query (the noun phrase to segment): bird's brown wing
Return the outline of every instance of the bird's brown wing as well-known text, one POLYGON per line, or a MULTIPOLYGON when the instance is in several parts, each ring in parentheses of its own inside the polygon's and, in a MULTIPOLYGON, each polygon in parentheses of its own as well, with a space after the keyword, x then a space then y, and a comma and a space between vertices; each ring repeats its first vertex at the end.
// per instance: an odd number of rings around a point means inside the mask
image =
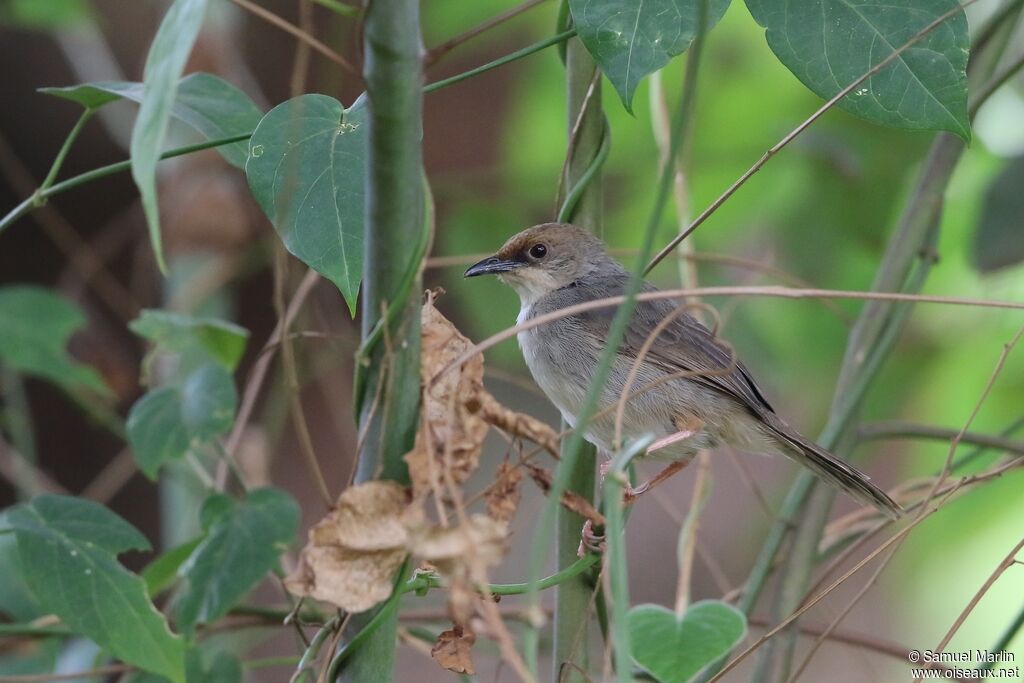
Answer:
MULTIPOLYGON (((668 374, 686 370, 695 373, 687 378, 729 395, 760 416, 775 412, 743 364, 736 358, 730 347, 715 337, 711 331, 686 312, 681 312, 667 324, 645 356, 646 360, 659 366, 668 374)), ((620 353, 634 359, 646 341, 662 320, 676 312, 679 303, 669 300, 637 302, 633 317, 620 349, 620 353)), ((624 277, 614 277, 594 282, 578 281, 575 286, 592 290, 585 293, 584 299, 608 297, 622 294, 628 279, 624 277)), ((616 308, 602 308, 575 316, 581 325, 588 327, 600 337, 605 337, 616 312, 616 308)), ((645 284, 643 291, 658 291, 655 287, 645 284)))

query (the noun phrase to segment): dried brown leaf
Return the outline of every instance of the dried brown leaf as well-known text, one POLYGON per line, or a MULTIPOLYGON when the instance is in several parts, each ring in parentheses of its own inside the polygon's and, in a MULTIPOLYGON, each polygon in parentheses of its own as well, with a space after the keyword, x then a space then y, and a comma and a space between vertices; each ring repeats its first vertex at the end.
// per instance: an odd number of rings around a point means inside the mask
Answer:
POLYGON ((507 462, 503 462, 498 469, 494 483, 489 489, 487 495, 487 513, 491 518, 501 522, 509 522, 515 515, 521 496, 520 486, 523 475, 521 469, 510 466, 507 462))
POLYGON ((406 488, 392 481, 370 481, 346 488, 339 497, 334 509, 311 529, 310 541, 319 546, 334 545, 343 546, 350 549, 371 551, 403 547, 407 540, 407 530, 402 517, 410 501, 406 488))
MULTIPOLYGON (((514 411, 502 405, 487 392, 483 389, 478 396, 479 412, 482 418, 488 423, 508 433, 534 442, 541 446, 557 459, 559 455, 559 438, 556 432, 547 424, 529 415, 514 411)), ((474 404, 470 402, 469 407, 473 410, 474 404)))
POLYGON ((446 373, 435 383, 430 382, 434 376, 473 345, 463 334, 433 306, 434 296, 430 293, 421 311, 422 338, 421 347, 421 375, 423 387, 423 417, 414 449, 406 456, 415 495, 421 497, 438 490, 449 479, 456 485, 466 481, 478 465, 482 444, 489 427, 477 412, 468 409, 466 404, 482 390, 483 359, 479 356, 446 373))
POLYGON ((450 616, 456 624, 464 624, 469 623, 476 613, 481 597, 474 587, 468 576, 460 575, 450 580, 449 584, 448 605, 450 616))
MULTIPOLYGON (((562 506, 586 519, 596 526, 604 526, 605 521, 603 515, 585 498, 571 491, 565 491, 560 502, 562 506)), ((552 475, 548 470, 529 463, 524 464, 532 479, 545 494, 549 494, 552 486, 552 475)))
POLYGON ((408 490, 396 483, 385 481, 372 481, 347 488, 339 497, 336 508, 310 529, 307 544, 302 550, 297 568, 285 580, 286 588, 292 593, 331 603, 350 612, 362 612, 385 600, 392 592, 395 573, 407 554, 408 531, 406 526, 409 498, 408 490))
POLYGON ((329 603, 349 612, 356 613, 365 611, 384 601, 390 596, 394 586, 394 576, 406 556, 405 548, 370 551, 353 550, 339 546, 307 546, 301 553, 299 566, 284 581, 286 588, 295 595, 306 596, 329 603))
POLYGON ((446 528, 435 525, 421 525, 410 529, 410 539, 409 548, 416 557, 426 560, 437 566, 442 573, 452 573, 453 566, 466 565, 473 565, 484 568, 498 564, 504 555, 508 530, 508 525, 481 514, 474 514, 467 518, 466 523, 446 528))
POLYGON ((473 675, 475 671, 471 655, 471 650, 476 638, 475 634, 469 629, 455 624, 452 629, 444 631, 439 635, 436 643, 431 651, 431 655, 438 664, 452 672, 473 675))

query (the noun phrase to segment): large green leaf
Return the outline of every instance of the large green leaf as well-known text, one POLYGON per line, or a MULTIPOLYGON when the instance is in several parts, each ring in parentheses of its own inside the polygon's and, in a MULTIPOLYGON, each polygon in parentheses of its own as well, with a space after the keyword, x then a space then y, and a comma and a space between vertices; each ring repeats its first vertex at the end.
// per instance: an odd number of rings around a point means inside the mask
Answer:
MULTIPOLYGON (((16 540, 12 534, 2 533, 0 537, 0 575, 3 579, 0 583, 0 612, 8 619, 19 622, 28 622, 44 614, 40 605, 28 587, 19 570, 16 540)), ((6 519, 6 512, 0 512, 0 530, 9 529, 10 525, 6 519)))
POLYGON ((110 392, 96 370, 73 360, 65 350, 70 336, 85 324, 85 317, 73 303, 41 287, 15 285, 0 288, 0 361, 21 372, 46 379, 69 391, 85 388, 107 396, 110 392))
POLYGON ((185 682, 184 642, 170 631, 166 621, 150 602, 142 579, 126 570, 116 559, 116 555, 131 549, 149 550, 149 543, 136 529, 107 508, 92 502, 64 496, 45 495, 9 510, 5 518, 15 534, 22 577, 45 609, 57 615, 70 629, 89 638, 121 660, 179 683, 185 682))
MULTIPOLYGON (((774 53, 806 86, 823 98, 830 99, 944 14, 959 7, 956 0, 904 0, 898 3, 881 3, 871 0, 745 0, 756 21, 767 29, 767 40, 774 53)), ((841 108, 872 122, 901 128, 950 131, 969 141, 971 135, 967 112, 967 88, 966 71, 969 43, 967 20, 963 11, 958 11, 839 102, 841 108)))
POLYGON ((163 352, 184 352, 196 347, 203 349, 210 357, 228 370, 234 370, 244 351, 248 334, 247 330, 233 323, 213 318, 199 318, 168 311, 148 309, 142 312, 139 318, 129 324, 130 329, 137 334, 153 342, 163 352))
POLYGON ((362 271, 365 171, 367 149, 366 110, 361 99, 345 112, 339 102, 327 96, 314 94, 297 97, 274 108, 260 122, 250 141, 250 157, 245 167, 251 190, 290 252, 312 268, 334 282, 354 313, 362 271))
MULTIPOLYGON (((242 683, 242 672, 241 665, 237 657, 226 651, 212 649, 205 643, 192 645, 186 652, 186 683, 242 683)), ((123 683, 168 683, 166 678, 143 672, 137 672, 129 675, 123 683)))
POLYGON ((650 604, 638 605, 630 610, 628 619, 633 660, 661 683, 685 683, 695 677, 701 670, 731 650, 745 636, 746 624, 743 614, 727 603, 709 600, 695 603, 688 608, 682 618, 662 606, 650 604))
POLYGON ((198 624, 210 622, 226 613, 275 566, 283 549, 293 540, 299 522, 299 507, 292 497, 283 491, 267 488, 251 491, 243 501, 235 503, 225 496, 214 496, 206 502, 202 515, 207 531, 205 538, 181 569, 182 589, 175 602, 176 622, 188 633, 198 624))
POLYGON ((156 259, 161 271, 167 271, 163 256, 156 186, 156 166, 160 156, 180 78, 189 54, 200 29, 208 0, 175 0, 163 20, 150 48, 144 70, 144 90, 138 115, 133 129, 130 148, 132 175, 139 189, 156 259))
POLYGON ((126 425, 128 440, 140 469, 150 478, 155 478, 160 468, 171 461, 183 457, 191 447, 210 442, 231 428, 237 404, 237 393, 231 374, 218 364, 209 361, 188 373, 181 382, 160 387, 145 394, 131 408, 126 425))
MULTIPOLYGON (((193 73, 181 79, 169 114, 191 127, 207 140, 213 140, 251 133, 262 118, 262 112, 244 92, 217 76, 206 73, 193 73)), ((144 95, 144 84, 136 82, 94 82, 68 87, 40 88, 41 92, 76 102, 87 108, 97 108, 121 98, 141 103, 144 95)), ((216 148, 228 162, 240 168, 244 167, 248 154, 248 141, 243 141, 216 148)))
MULTIPOLYGON (((640 81, 646 76, 662 68, 675 56, 685 51, 698 33, 702 0, 568 0, 577 34, 620 96, 625 107, 630 112, 633 95, 640 81)), ((730 0, 706 0, 708 15, 705 19, 706 30, 710 30, 725 13, 730 0)))
POLYGON ((139 573, 146 585, 147 592, 151 597, 155 597, 167 589, 176 581, 179 569, 205 537, 200 536, 177 546, 167 551, 152 561, 139 573))
POLYGON ((973 251, 973 262, 980 271, 988 272, 1021 263, 1024 259, 1024 156, 1019 156, 1009 162, 993 182, 986 193, 980 219, 975 233, 973 251))

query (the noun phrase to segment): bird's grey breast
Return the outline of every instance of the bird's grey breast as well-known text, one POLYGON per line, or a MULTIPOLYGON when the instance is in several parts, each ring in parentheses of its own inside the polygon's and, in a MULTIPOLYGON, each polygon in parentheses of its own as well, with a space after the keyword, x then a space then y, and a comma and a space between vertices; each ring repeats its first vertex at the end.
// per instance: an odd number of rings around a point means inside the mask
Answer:
MULTIPOLYGON (((574 317, 567 316, 518 333, 518 340, 526 363, 535 381, 545 394, 555 405, 569 423, 573 424, 584 398, 601 350, 600 341, 574 317)), ((518 319, 520 323, 578 302, 573 301, 560 290, 542 297, 529 306, 523 306, 518 319)))

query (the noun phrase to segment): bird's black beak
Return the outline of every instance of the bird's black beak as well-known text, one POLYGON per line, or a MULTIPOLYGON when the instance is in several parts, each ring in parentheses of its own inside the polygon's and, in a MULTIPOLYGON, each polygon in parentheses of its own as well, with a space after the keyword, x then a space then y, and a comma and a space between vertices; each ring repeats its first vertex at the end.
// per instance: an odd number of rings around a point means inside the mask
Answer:
POLYGON ((464 273, 464 277, 471 277, 488 274, 498 274, 508 272, 518 268, 525 264, 519 261, 502 259, 497 256, 490 256, 469 267, 464 273))

